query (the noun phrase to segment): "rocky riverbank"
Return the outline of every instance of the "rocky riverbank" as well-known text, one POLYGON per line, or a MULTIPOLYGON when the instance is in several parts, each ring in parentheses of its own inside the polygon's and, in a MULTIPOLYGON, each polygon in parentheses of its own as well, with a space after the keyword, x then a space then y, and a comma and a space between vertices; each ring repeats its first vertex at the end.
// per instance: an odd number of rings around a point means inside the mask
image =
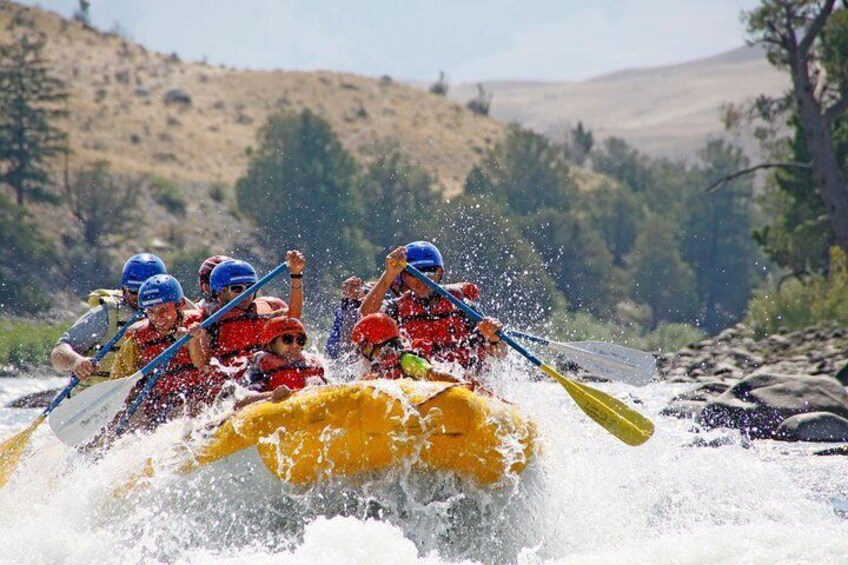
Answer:
MULTIPOLYGON (((670 383, 690 383, 697 386, 691 391, 674 398, 663 411, 663 415, 693 419, 706 428, 725 427, 738 429, 748 438, 767 438, 794 441, 815 441, 848 442, 848 367, 848 330, 836 326, 812 327, 802 331, 776 334, 757 341, 749 328, 738 324, 714 337, 691 344, 674 353, 659 355, 657 379, 670 383)), ((57 391, 46 391, 15 400, 10 407, 33 408, 45 406, 57 391)), ((593 379, 571 363, 566 363, 565 370, 576 370, 580 378, 593 379)))
POLYGON ((725 330, 715 337, 692 344, 675 353, 662 355, 658 360, 658 377, 666 382, 698 384, 697 388, 674 399, 662 413, 675 417, 692 418, 705 427, 728 427, 738 429, 749 438, 767 438, 794 441, 848 441, 848 370, 844 370, 848 357, 848 331, 837 326, 813 327, 801 331, 776 334, 757 341, 749 328, 738 325, 725 330))

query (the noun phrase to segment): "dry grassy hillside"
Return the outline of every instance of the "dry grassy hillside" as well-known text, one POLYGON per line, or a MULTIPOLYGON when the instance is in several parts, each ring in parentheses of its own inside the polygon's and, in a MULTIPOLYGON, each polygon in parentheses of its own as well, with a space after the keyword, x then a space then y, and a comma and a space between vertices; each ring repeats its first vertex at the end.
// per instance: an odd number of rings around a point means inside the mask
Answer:
MULTIPOLYGON (((487 83, 483 86, 494 95, 491 111, 493 116, 505 121, 517 121, 542 133, 560 134, 581 119, 595 134, 596 141, 611 136, 622 137, 642 151, 676 157, 688 157, 710 137, 723 134, 719 108, 726 102, 741 103, 762 94, 776 95, 788 87, 787 78, 769 65, 760 49, 744 47, 718 56, 673 66, 620 72, 577 83, 555 83, 508 81, 487 83)), ((449 92, 454 100, 465 102, 476 94, 476 85, 458 85, 449 92)))
POLYGON ((0 1, 0 29, 5 40, 22 33, 42 32, 48 37, 47 53, 59 77, 66 81, 70 92, 68 129, 74 154, 73 165, 106 158, 117 172, 157 175, 182 182, 203 183, 218 182, 231 186, 246 169, 246 149, 255 143, 257 130, 272 111, 310 108, 331 122, 345 146, 364 162, 377 142, 386 138, 396 141, 404 153, 438 178, 451 194, 461 189, 466 174, 482 153, 504 135, 503 124, 474 114, 448 100, 391 81, 330 72, 264 72, 235 70, 218 66, 181 62, 175 57, 151 52, 116 35, 99 32, 51 13, 0 1), (165 93, 179 87, 191 97, 191 105, 166 104, 165 93))

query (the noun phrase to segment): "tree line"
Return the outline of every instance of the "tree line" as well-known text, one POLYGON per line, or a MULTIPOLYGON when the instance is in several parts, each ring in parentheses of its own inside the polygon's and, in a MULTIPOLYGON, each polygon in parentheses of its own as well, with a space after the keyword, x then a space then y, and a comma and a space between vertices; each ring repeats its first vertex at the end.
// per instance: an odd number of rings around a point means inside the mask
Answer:
MULTIPOLYGON (((616 137, 597 142, 582 122, 560 143, 514 124, 468 173, 462 194, 447 198, 440 183, 395 144, 386 140, 362 163, 347 152, 329 123, 311 110, 273 115, 261 129, 246 172, 235 186, 237 210, 257 226, 256 239, 268 250, 284 243, 308 253, 316 290, 333 296, 341 279, 352 274, 376 275, 386 252, 395 245, 426 237, 444 249, 451 278, 479 281, 487 291, 492 312, 511 320, 540 321, 572 312, 588 312, 596 318, 652 329, 668 323, 692 324, 713 333, 742 318, 756 288, 769 289, 766 274, 774 265, 801 278, 827 274, 830 245, 843 246, 841 203, 848 156, 847 85, 848 11, 830 0, 765 0, 745 16, 752 41, 765 43, 770 61, 793 77, 793 88, 782 98, 759 100, 751 106, 727 109, 727 125, 753 123, 770 161, 751 165, 739 149, 721 140, 710 141, 688 162, 647 157, 616 137), (748 171, 772 168, 764 190, 755 193, 748 171), (587 188, 577 188, 576 167, 597 173, 587 188)), ((0 181, 9 196, 0 195, 0 282, 8 311, 32 312, 49 305, 46 292, 69 280, 78 288, 111 282, 114 269, 108 252, 140 217, 134 213, 142 180, 113 175, 107 162, 91 163, 67 173, 67 137, 56 124, 66 114, 64 85, 52 76, 43 55, 43 38, 0 46, 0 181), (29 207, 32 202, 65 205, 79 230, 62 238, 62 252, 42 235, 29 207), (66 172, 59 183, 51 177, 63 159, 66 172)), ((186 208, 172 182, 149 183, 155 199, 177 214, 186 208)), ((198 248, 173 255, 174 271, 190 273, 206 251, 198 248)), ((271 260, 267 253, 242 249, 261 265, 271 260)))
MULTIPOLYGON (((499 311, 521 319, 543 319, 558 309, 585 310, 602 319, 616 319, 628 302, 642 313, 637 321, 652 329, 662 322, 691 323, 715 331, 741 317, 752 291, 762 277, 762 261, 751 235, 755 214, 751 183, 740 179, 723 190, 706 196, 702 190, 708 180, 746 163, 740 150, 717 140, 706 145, 693 165, 645 157, 619 139, 607 139, 602 147, 588 152, 594 169, 605 176, 598 187, 579 191, 569 156, 573 149, 517 125, 509 125, 505 137, 468 173, 462 194, 447 200, 439 183, 392 144, 385 144, 371 162, 361 168, 343 146, 329 123, 309 110, 273 116, 262 129, 246 175, 235 185, 239 208, 257 223, 259 236, 267 242, 294 242, 318 262, 314 270, 322 284, 333 288, 349 274, 375 274, 387 251, 397 245, 424 237, 443 248, 451 277, 482 281, 499 311)), ((574 135, 586 138, 581 124, 574 135)))

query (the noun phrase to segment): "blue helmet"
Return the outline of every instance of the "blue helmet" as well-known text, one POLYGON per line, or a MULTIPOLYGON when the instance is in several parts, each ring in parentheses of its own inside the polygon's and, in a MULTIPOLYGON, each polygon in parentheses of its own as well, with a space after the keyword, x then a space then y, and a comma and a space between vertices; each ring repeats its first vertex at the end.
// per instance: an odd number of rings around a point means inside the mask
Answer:
POLYGON ((444 263, 440 251, 432 243, 425 241, 416 241, 406 245, 406 253, 407 263, 419 269, 426 269, 436 267, 444 268, 444 263))
POLYGON ((173 303, 178 304, 182 302, 184 294, 180 284, 173 276, 165 274, 155 275, 147 279, 142 285, 139 292, 138 303, 140 308, 144 309, 166 303, 173 303))
POLYGON ((153 275, 164 274, 167 272, 166 268, 162 260, 155 255, 150 253, 142 253, 131 256, 123 266, 121 286, 133 290, 138 290, 147 279, 153 275))
POLYGON ((256 272, 250 264, 244 261, 238 260, 230 260, 219 264, 212 271, 210 275, 210 289, 214 294, 218 294, 225 288, 231 285, 236 285, 240 284, 251 285, 255 284, 258 280, 256 272))

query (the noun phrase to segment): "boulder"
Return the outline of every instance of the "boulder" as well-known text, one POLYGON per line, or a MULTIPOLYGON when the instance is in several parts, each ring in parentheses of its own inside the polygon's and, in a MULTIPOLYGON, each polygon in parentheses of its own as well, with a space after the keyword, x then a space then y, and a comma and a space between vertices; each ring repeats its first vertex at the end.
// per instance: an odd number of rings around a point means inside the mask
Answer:
POLYGON ((661 415, 679 418, 697 418, 701 411, 708 401, 717 397, 730 387, 732 383, 719 379, 709 379, 693 390, 675 397, 671 400, 670 404, 661 411, 661 415))
POLYGON ((185 106, 190 106, 192 103, 192 99, 190 95, 182 89, 176 88, 166 92, 164 99, 165 104, 177 104, 185 106))
POLYGON ((738 429, 750 438, 772 438, 783 420, 796 415, 817 412, 827 412, 843 417, 848 417, 848 397, 842 385, 835 378, 822 376, 803 376, 785 375, 762 372, 752 375, 738 382, 715 399, 706 403, 698 418, 699 423, 707 427, 728 427, 738 429))
POLYGON ((57 396, 61 389, 53 389, 29 394, 23 397, 21 397, 7 404, 7 408, 25 408, 29 409, 38 408, 46 408, 55 397, 57 396))
POLYGON ((790 417, 782 422, 775 433, 775 439, 790 441, 835 442, 848 442, 848 419, 841 417, 829 412, 813 412, 790 417))

